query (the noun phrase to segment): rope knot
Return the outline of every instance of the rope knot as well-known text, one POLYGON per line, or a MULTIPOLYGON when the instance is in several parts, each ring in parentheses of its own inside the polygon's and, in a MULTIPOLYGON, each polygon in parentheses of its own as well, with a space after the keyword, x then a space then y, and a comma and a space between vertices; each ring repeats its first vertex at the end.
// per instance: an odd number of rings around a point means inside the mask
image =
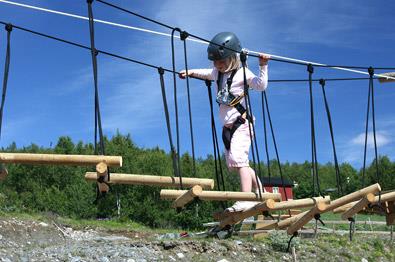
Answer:
POLYGON ((212 84, 210 80, 205 80, 205 83, 207 87, 211 87, 211 83, 212 84))
POLYGON ((319 80, 319 84, 322 86, 326 85, 325 84, 325 79, 320 78, 322 79, 319 80))
POLYGON ((13 25, 10 23, 9 23, 5 25, 5 29, 7 32, 11 32, 13 28, 13 25))
POLYGON ((165 72, 165 70, 161 67, 156 68, 158 69, 158 73, 161 75, 163 75, 165 72))
POLYGON ((87 0, 88 5, 89 4, 92 4, 94 0, 87 0))
POLYGON ((185 31, 182 31, 180 34, 180 38, 183 42, 184 41, 189 37, 189 33, 185 31))
POLYGON ((247 59, 247 52, 243 50, 244 51, 240 52, 240 60, 242 63, 244 65, 247 59))
POLYGON ((310 73, 314 73, 314 68, 312 64, 308 64, 307 67, 307 71, 310 73))
POLYGON ((368 69, 369 76, 372 77, 374 76, 374 68, 370 66, 368 69))

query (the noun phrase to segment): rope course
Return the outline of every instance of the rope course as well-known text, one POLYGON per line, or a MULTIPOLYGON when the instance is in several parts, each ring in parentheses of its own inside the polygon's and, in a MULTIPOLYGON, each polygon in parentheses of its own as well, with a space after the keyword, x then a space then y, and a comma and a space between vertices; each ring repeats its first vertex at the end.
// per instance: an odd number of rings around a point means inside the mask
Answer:
MULTIPOLYGON (((308 79, 288 79, 268 80, 272 83, 291 82, 308 82, 310 105, 311 170, 313 189, 311 198, 292 200, 287 197, 281 164, 266 92, 262 92, 261 97, 267 170, 270 182, 271 175, 267 133, 267 120, 269 124, 283 189, 286 201, 282 201, 281 194, 263 192, 261 183, 257 183, 259 193, 226 191, 221 162, 221 157, 214 117, 211 81, 195 78, 206 82, 210 109, 210 119, 214 158, 214 163, 217 191, 211 191, 214 187, 214 180, 183 177, 180 167, 180 144, 176 78, 174 38, 179 38, 183 43, 186 74, 187 96, 193 167, 192 174, 196 176, 194 138, 188 69, 187 40, 208 44, 215 44, 203 38, 102 0, 95 0, 99 3, 151 22, 171 30, 171 35, 141 28, 127 26, 93 18, 92 4, 94 0, 88 0, 88 18, 66 13, 8 1, 0 0, 3 3, 81 19, 88 20, 89 26, 90 46, 84 45, 1 21, 7 32, 7 45, 0 116, 0 137, 2 126, 2 119, 5 101, 10 62, 10 40, 12 28, 91 51, 94 85, 94 101, 95 129, 94 134, 95 156, 30 154, 0 153, 0 163, 60 164, 65 165, 96 165, 96 172, 88 172, 84 175, 87 181, 97 181, 97 193, 108 192, 110 184, 137 184, 179 188, 180 190, 161 190, 161 198, 174 200, 173 207, 181 208, 195 199, 225 201, 231 200, 246 201, 260 201, 253 208, 239 212, 218 214, 219 226, 223 228, 238 223, 249 216, 276 211, 288 210, 289 214, 288 218, 271 223, 266 228, 287 229, 287 233, 292 236, 287 247, 301 228, 313 218, 321 223, 320 214, 331 211, 343 212, 342 219, 350 220, 350 241, 354 230, 354 215, 371 204, 378 204, 387 214, 387 224, 394 223, 394 212, 395 192, 381 193, 377 145, 373 79, 395 80, 394 76, 375 74, 375 70, 391 70, 395 69, 391 67, 369 67, 344 65, 329 65, 279 56, 271 55, 271 60, 286 63, 307 66, 308 79), (173 177, 150 176, 112 173, 110 178, 109 167, 122 167, 122 158, 117 156, 105 156, 105 148, 100 110, 97 55, 102 54, 154 69, 158 71, 173 168, 173 177), (366 118, 363 172, 363 188, 355 192, 345 195, 343 190, 335 143, 334 130, 325 88, 328 81, 357 81, 369 79, 367 111, 366 118), (171 37, 172 70, 102 50, 96 49, 94 27, 95 22, 171 37), (321 191, 318 170, 313 88, 314 82, 318 82, 321 87, 331 139, 335 168, 337 192, 340 197, 332 201, 329 196, 324 196, 321 191), (376 184, 365 187, 366 157, 370 109, 371 109, 375 155, 376 184), (165 71, 171 73, 173 77, 174 105, 175 110, 176 142, 174 146, 164 78, 165 71), (329 68, 368 75, 370 77, 313 79, 314 67, 329 68), (295 216, 291 216, 291 208, 310 208, 295 216), (315 197, 316 189, 319 197, 315 197), (179 36, 174 35, 178 32, 179 36)), ((253 119, 253 114, 245 71, 247 56, 259 57, 259 52, 244 50, 240 52, 230 49, 231 51, 240 53, 242 63, 247 119, 253 119)), ((254 123, 249 127, 253 165, 257 182, 262 176, 258 146, 254 123)), ((117 204, 119 198, 117 193, 117 204)))

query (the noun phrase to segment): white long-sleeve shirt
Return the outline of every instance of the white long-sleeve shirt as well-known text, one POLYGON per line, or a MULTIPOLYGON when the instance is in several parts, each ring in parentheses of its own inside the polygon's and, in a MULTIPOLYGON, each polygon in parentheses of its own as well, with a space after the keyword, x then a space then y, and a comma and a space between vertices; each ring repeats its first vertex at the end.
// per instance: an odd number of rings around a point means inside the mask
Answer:
MULTIPOLYGON (((247 67, 246 70, 246 77, 248 86, 253 89, 260 91, 264 91, 267 87, 268 81, 268 66, 259 66, 259 76, 257 76, 251 72, 247 67)), ((233 123, 237 118, 240 114, 236 108, 221 104, 219 111, 220 119, 223 125, 228 125, 233 123)), ((236 97, 240 95, 244 92, 244 85, 243 68, 240 68, 233 77, 233 81, 231 87, 229 91, 236 97)), ((218 75, 218 71, 215 67, 211 69, 195 69, 189 70, 188 69, 189 73, 193 73, 193 76, 209 80, 217 81, 218 75)), ((226 88, 226 81, 230 76, 232 72, 228 72, 223 75, 223 77, 221 89, 226 88)), ((246 108, 244 97, 241 101, 241 104, 246 108)), ((218 93, 218 88, 216 84, 216 93, 218 93)))

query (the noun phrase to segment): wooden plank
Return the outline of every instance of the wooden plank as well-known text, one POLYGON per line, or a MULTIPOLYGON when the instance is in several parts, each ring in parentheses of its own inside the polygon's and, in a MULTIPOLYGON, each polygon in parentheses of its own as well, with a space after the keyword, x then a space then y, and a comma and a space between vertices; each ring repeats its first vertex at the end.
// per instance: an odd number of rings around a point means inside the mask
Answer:
POLYGON ((375 199, 375 198, 374 194, 370 193, 368 193, 368 194, 354 205, 344 212, 341 217, 343 220, 347 220, 366 207, 369 203, 373 203, 375 199))
POLYGON ((317 202, 323 202, 327 204, 331 203, 330 202, 330 196, 326 196, 323 198, 324 197, 308 198, 304 199, 292 200, 284 201, 275 203, 273 208, 270 209, 270 211, 287 210, 287 209, 298 208, 303 208, 310 207, 314 206, 317 202))
POLYGON ((228 225, 232 225, 237 223, 245 219, 246 218, 257 215, 257 214, 268 210, 274 206, 275 201, 271 199, 269 199, 262 203, 259 203, 251 208, 247 210, 240 212, 224 212, 225 217, 220 221, 220 226, 222 227, 228 225))
POLYGON ((394 225, 395 225, 395 201, 390 201, 392 202, 387 202, 388 208, 388 213, 386 215, 386 220, 387 226, 394 225))
POLYGON ((302 216, 288 227, 287 233, 290 235, 292 235, 300 229, 313 218, 314 218, 315 215, 318 214, 326 209, 327 206, 328 205, 323 202, 317 202, 316 206, 312 208, 312 209, 308 211, 302 216))
MULTIPOLYGON (((118 184, 141 185, 145 185, 167 187, 180 187, 180 178, 178 177, 157 176, 149 175, 129 174, 115 173, 111 173, 109 184, 118 184)), ((198 178, 182 177, 182 185, 188 188, 196 185, 200 185, 204 189, 214 189, 214 179, 208 179, 198 178)), ((96 181, 97 177, 95 172, 88 172, 84 175, 86 180, 92 182, 96 181)))
MULTIPOLYGON (((272 199, 276 201, 281 201, 281 194, 277 193, 262 193, 262 201, 258 195, 254 193, 250 192, 244 192, 222 191, 203 191, 199 196, 199 200, 210 200, 225 201, 229 200, 236 201, 258 201, 262 202, 268 200, 268 199, 272 199)), ((186 190, 169 190, 161 190, 160 195, 162 199, 175 199, 186 192, 186 190)))
POLYGON ((339 207, 349 203, 360 199, 369 193, 373 193, 374 194, 380 191, 381 191, 381 186, 377 183, 370 186, 369 186, 357 191, 344 196, 332 201, 331 202, 327 207, 325 211, 325 212, 334 210, 335 209, 339 207))
POLYGON ((7 169, 4 165, 0 165, 0 181, 5 180, 8 175, 8 171, 7 169))
POLYGON ((172 205, 173 208, 179 208, 183 207, 194 199, 199 196, 199 195, 202 191, 202 187, 198 185, 196 185, 192 187, 192 188, 182 195, 175 200, 172 205))
POLYGON ((101 162, 105 163, 111 167, 122 167, 122 156, 114 156, 92 155, 71 155, 49 154, 43 154, 21 153, 0 153, 0 163, 8 163, 31 164, 59 165, 74 165, 79 166, 96 165, 101 162))

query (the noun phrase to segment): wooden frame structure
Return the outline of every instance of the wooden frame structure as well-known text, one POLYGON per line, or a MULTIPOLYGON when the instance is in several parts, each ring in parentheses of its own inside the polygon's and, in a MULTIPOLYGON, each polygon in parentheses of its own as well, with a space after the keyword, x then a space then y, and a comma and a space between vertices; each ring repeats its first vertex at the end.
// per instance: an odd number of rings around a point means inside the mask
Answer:
MULTIPOLYGON (((107 182, 110 184, 119 184, 142 185, 158 186, 167 187, 180 187, 180 177, 171 177, 159 176, 147 175, 129 174, 115 173, 111 173, 111 179, 107 182)), ((214 179, 209 179, 197 178, 183 177, 181 181, 182 181, 182 185, 188 188, 197 185, 201 186, 204 189, 214 189, 214 179)), ((94 172, 87 172, 85 175, 85 179, 88 181, 93 182, 97 181, 98 174, 94 172)))
POLYGON ((72 155, 50 154, 42 154, 20 153, 0 153, 0 163, 40 164, 49 165, 70 165, 83 166, 96 165, 101 162, 105 163, 108 167, 122 167, 122 156, 114 156, 92 155, 72 155))

